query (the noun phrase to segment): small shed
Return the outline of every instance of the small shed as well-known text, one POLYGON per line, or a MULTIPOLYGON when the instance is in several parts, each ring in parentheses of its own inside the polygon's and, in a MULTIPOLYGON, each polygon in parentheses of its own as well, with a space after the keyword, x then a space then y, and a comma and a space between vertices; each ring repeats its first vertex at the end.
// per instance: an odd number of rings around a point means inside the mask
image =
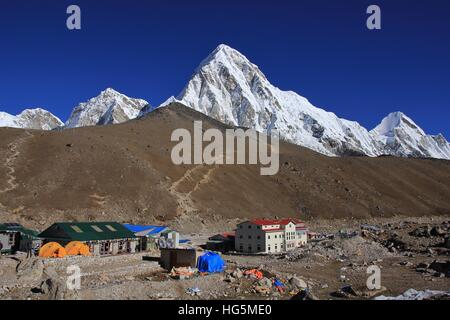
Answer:
POLYGON ((39 249, 43 241, 38 237, 38 232, 30 229, 25 228, 21 225, 16 223, 5 223, 0 225, 0 253, 3 254, 14 253, 18 251, 27 252, 32 252, 36 253, 39 249))
POLYGON ((130 231, 133 232, 135 236, 139 238, 139 251, 152 251, 158 249, 158 240, 161 236, 161 233, 169 229, 165 226, 147 225, 124 224, 122 225, 130 231))
POLYGON ((213 236, 209 238, 206 244, 206 248, 207 250, 223 252, 233 251, 235 247, 235 232, 226 232, 224 233, 218 234, 213 236))
POLYGON ((134 253, 138 248, 139 239, 134 233, 130 231, 121 224, 116 222, 66 222, 64 223, 56 223, 41 233, 39 237, 43 238, 46 242, 56 242, 64 246, 70 242, 75 241, 79 241, 88 245, 92 255, 113 255, 127 253, 134 253))
POLYGON ((158 242, 159 248, 178 248, 180 243, 180 236, 178 232, 170 230, 165 230, 167 231, 162 232, 160 238, 158 242))
POLYGON ((196 250, 192 248, 184 249, 162 248, 160 250, 161 252, 160 263, 162 267, 170 271, 172 268, 187 267, 195 268, 197 263, 198 254, 196 250))

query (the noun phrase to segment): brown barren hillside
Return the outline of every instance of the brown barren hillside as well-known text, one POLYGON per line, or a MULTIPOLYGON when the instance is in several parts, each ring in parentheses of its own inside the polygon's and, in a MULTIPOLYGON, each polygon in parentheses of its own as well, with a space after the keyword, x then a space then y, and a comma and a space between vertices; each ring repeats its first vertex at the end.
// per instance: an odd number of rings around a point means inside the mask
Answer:
POLYGON ((330 158, 288 143, 280 143, 280 173, 274 176, 261 176, 259 166, 246 165, 198 166, 174 166, 169 155, 175 143, 170 142, 171 133, 178 128, 186 128, 192 131, 194 120, 203 120, 204 129, 211 127, 225 129, 224 125, 179 104, 173 105, 154 111, 145 118, 118 125, 89 127, 51 132, 0 128, 0 221, 17 221, 29 225, 46 225, 57 220, 113 220, 141 223, 178 221, 212 223, 236 218, 296 216, 306 219, 324 218, 441 215, 450 215, 450 161, 382 157, 378 158, 356 157, 330 158))

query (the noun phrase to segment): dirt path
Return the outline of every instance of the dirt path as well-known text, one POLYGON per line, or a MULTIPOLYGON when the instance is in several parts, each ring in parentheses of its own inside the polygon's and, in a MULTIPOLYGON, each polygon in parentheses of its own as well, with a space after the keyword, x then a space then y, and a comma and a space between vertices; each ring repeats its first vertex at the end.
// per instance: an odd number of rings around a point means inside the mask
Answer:
POLYGON ((210 181, 211 176, 216 169, 214 166, 213 168, 209 169, 207 173, 204 175, 200 181, 198 181, 193 189, 189 194, 189 195, 198 190, 201 186, 201 185, 209 183, 210 181))
POLYGON ((15 173, 16 171, 14 167, 15 162, 20 155, 20 147, 29 139, 34 136, 32 134, 25 130, 25 136, 22 136, 8 145, 9 153, 10 153, 7 157, 5 163, 7 170, 6 179, 7 177, 7 186, 0 190, 0 194, 6 193, 11 191, 17 188, 18 184, 16 181, 15 173))
POLYGON ((187 170, 183 176, 172 184, 168 189, 171 194, 177 199, 178 206, 181 210, 181 214, 187 214, 199 211, 198 210, 195 205, 191 198, 191 194, 196 191, 204 184, 208 183, 212 174, 216 169, 216 167, 209 168, 203 165, 200 165, 188 170, 187 170), (184 183, 192 181, 195 181, 194 174, 201 172, 207 168, 207 171, 202 177, 195 185, 193 189, 188 192, 182 192, 178 191, 179 187, 183 186, 184 183))

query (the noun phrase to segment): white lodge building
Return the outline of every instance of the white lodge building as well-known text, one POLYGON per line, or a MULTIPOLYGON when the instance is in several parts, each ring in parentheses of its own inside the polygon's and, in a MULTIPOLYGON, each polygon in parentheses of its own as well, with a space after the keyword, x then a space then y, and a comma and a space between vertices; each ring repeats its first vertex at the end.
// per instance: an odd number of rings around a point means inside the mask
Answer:
POLYGON ((277 253, 285 251, 290 251, 307 243, 307 234, 308 230, 303 222, 297 219, 284 219, 274 220, 258 219, 244 222, 239 224, 236 229, 235 246, 236 251, 247 253, 277 253))

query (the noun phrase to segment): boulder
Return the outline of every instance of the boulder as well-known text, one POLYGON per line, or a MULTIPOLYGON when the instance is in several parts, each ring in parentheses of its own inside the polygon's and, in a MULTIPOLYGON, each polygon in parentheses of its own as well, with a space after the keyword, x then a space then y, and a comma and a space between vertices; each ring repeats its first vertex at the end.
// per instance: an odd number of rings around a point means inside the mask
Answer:
POLYGON ((264 286, 258 285, 254 287, 254 289, 256 293, 263 294, 265 295, 270 293, 271 289, 272 288, 264 286))
POLYGON ((244 276, 242 270, 240 269, 235 269, 237 270, 233 271, 232 276, 235 278, 240 279, 244 276))
POLYGON ((429 265, 429 269, 433 270, 440 274, 448 274, 450 271, 450 261, 438 261, 436 260, 429 265))
POLYGON ((43 274, 44 266, 42 261, 36 258, 29 258, 20 262, 17 268, 17 277, 19 282, 30 287, 39 285, 41 283, 41 279, 43 274))
POLYGON ((302 279, 298 277, 295 276, 289 279, 289 284, 295 288, 298 289, 304 289, 308 288, 307 282, 302 279))
POLYGON ((265 287, 271 288, 272 286, 272 282, 269 278, 265 277, 264 278, 258 281, 258 285, 265 287))
POLYGON ((387 291, 387 288, 382 286, 380 289, 370 290, 366 291, 361 295, 364 297, 370 299, 374 297, 379 295, 384 292, 387 291))
POLYGON ((229 274, 229 275, 226 276, 224 280, 225 282, 232 283, 236 281, 236 278, 229 274))
POLYGON ((311 291, 307 290, 300 290, 297 294, 292 297, 291 300, 319 300, 311 291))

